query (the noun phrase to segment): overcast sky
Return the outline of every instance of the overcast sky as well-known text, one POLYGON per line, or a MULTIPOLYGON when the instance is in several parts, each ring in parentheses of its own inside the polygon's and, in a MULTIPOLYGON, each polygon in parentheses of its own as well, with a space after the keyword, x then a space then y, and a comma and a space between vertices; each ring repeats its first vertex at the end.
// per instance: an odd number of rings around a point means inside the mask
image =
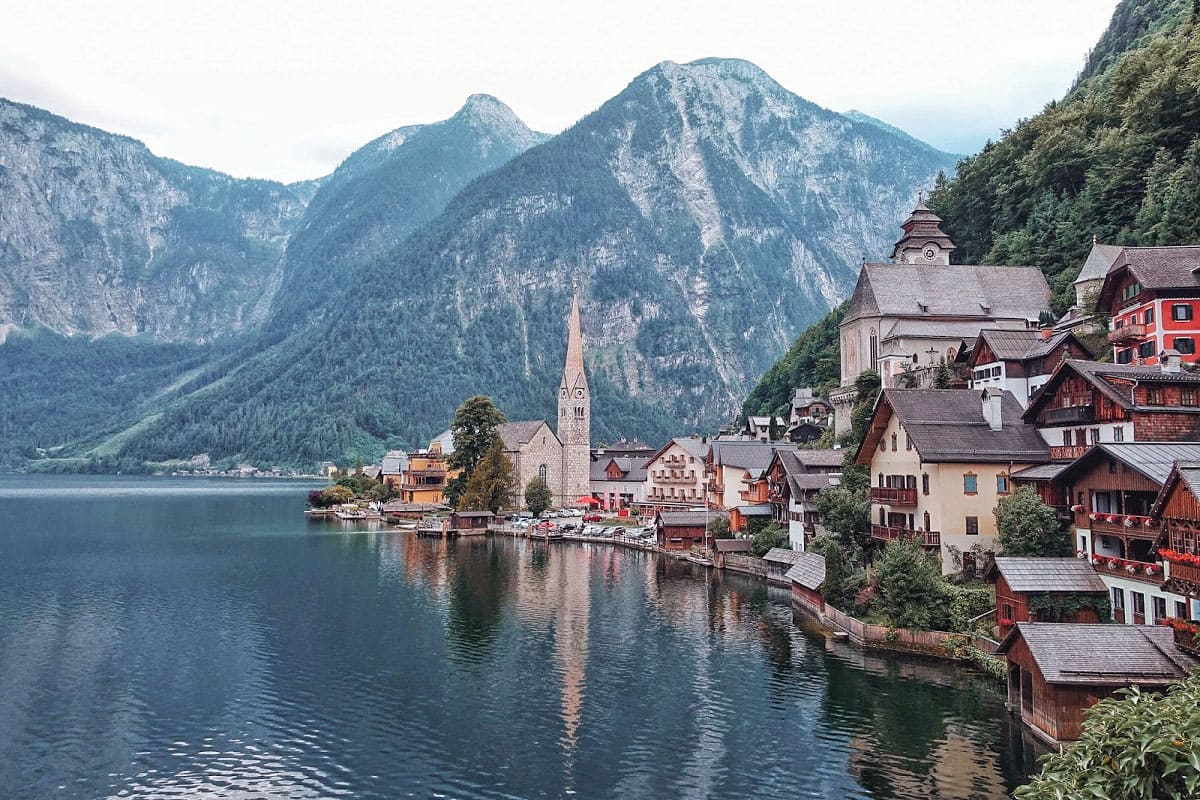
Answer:
POLYGON ((387 2, 380 0, 144 0, 13 0, 3 12, 0 52, 0 96, 40 106, 76 120, 141 139, 159 154, 238 175, 293 180, 323 176, 359 145, 394 127, 446 118, 474 91, 495 94, 536 130, 559 132, 618 92, 636 75, 662 60, 687 61, 709 56, 740 57, 756 63, 794 93, 834 110, 861 109, 948 151, 974 152, 990 137, 1064 93, 1107 23, 1117 0, 723 0, 608 0, 601 2, 550 0, 387 2))

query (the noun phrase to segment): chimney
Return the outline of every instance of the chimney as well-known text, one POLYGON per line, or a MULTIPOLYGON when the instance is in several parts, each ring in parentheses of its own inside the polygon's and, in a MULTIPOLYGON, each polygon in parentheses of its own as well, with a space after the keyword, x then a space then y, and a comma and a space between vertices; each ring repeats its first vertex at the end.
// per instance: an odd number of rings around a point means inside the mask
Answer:
POLYGON ((1181 355, 1175 348, 1170 348, 1163 351, 1159 354, 1159 359, 1161 372, 1165 374, 1178 374, 1181 370, 1181 355))
POLYGON ((1040 333, 1043 341, 1048 341, 1052 338, 1053 332, 1053 328, 1049 326, 1041 327, 1040 333))
POLYGON ((988 422, 990 430, 999 432, 1002 428, 1002 412, 1001 408, 1002 394, 999 390, 992 388, 988 388, 981 394, 982 402, 982 411, 984 419, 988 422))

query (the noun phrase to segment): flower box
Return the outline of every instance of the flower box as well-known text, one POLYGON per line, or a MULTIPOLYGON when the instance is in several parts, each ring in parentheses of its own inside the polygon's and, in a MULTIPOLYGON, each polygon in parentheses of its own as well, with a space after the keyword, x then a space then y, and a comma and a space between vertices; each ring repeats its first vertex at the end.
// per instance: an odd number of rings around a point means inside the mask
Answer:
POLYGON ((1125 567, 1127 572, 1131 574, 1136 574, 1138 568, 1136 564, 1132 563, 1125 564, 1125 567))
POLYGON ((1144 569, 1146 576, 1152 576, 1158 573, 1159 569, 1158 566, 1151 564, 1147 564, 1144 569))

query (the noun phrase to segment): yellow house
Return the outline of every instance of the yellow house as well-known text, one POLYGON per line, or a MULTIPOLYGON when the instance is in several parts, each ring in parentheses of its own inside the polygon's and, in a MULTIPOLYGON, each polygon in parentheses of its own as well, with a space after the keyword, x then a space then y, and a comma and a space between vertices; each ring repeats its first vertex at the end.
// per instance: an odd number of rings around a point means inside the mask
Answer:
POLYGON ((871 470, 871 536, 878 540, 916 537, 927 547, 939 552, 944 573, 956 571, 951 547, 964 554, 977 544, 985 551, 998 552, 994 509, 999 499, 1012 491, 1011 473, 1025 467, 1050 461, 1049 449, 1034 427, 1021 421, 1023 409, 1011 392, 990 388, 982 392, 968 389, 884 389, 876 403, 866 435, 856 455, 856 463, 871 470))
POLYGON ((445 489, 449 481, 458 475, 461 470, 448 468, 440 443, 436 439, 430 449, 409 453, 402 451, 389 451, 383 459, 380 479, 396 490, 399 502, 409 504, 439 504, 445 502, 445 489))

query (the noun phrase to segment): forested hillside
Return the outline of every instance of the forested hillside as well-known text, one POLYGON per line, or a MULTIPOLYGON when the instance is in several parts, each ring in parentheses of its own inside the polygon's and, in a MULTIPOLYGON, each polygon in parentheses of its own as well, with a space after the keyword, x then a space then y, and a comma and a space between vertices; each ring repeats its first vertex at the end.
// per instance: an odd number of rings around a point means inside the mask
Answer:
MULTIPOLYGON (((1200 242, 1200 6, 1187 0, 1124 0, 1116 9, 1109 27, 1089 56, 1076 84, 1063 100, 1050 103, 1041 114, 1021 122, 998 142, 990 143, 977 155, 960 160, 956 177, 941 181, 929 200, 957 246, 955 263, 1034 265, 1046 272, 1061 312, 1075 299, 1071 286, 1096 236, 1101 242, 1132 245, 1162 245, 1200 242)), ((805 332, 750 393, 742 411, 753 415, 785 408, 794 386, 826 387, 838 378, 838 309, 805 332)))
POLYGON ((998 142, 987 145, 982 152, 959 163, 957 177, 939 186, 929 200, 959 249, 955 256, 960 263, 1023 264, 1041 266, 1052 284, 1058 310, 1065 310, 1072 298, 1071 286, 1095 236, 1106 244, 1163 245, 1200 242, 1200 39, 1196 9, 1184 0, 1123 1, 1115 12, 1112 25, 1091 55, 1076 87, 1061 101, 1050 103, 1041 114, 1021 122, 998 142))

